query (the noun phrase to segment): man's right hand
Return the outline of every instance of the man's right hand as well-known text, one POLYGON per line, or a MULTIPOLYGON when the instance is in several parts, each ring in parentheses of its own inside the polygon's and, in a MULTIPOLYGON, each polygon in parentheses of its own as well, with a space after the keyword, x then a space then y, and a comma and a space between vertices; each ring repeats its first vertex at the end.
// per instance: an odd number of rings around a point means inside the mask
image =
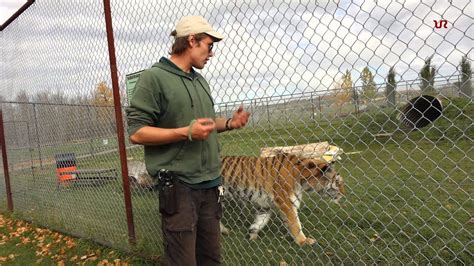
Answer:
POLYGON ((195 140, 205 140, 208 138, 209 134, 215 130, 216 126, 216 125, 213 119, 207 118, 198 118, 194 124, 192 126, 191 131, 192 139, 195 140))

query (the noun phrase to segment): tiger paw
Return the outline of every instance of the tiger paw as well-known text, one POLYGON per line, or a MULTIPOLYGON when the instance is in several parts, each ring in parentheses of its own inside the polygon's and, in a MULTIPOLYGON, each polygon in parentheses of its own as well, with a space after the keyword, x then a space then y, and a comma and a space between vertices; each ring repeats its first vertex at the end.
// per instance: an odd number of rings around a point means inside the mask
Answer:
POLYGON ((228 235, 230 234, 230 230, 227 228, 221 223, 220 222, 220 226, 221 234, 224 235, 228 235))
POLYGON ((298 243, 300 246, 307 245, 312 245, 316 243, 316 240, 312 238, 306 238, 303 240, 298 242, 298 243))
POLYGON ((258 234, 256 233, 250 233, 249 236, 249 240, 256 240, 258 236, 258 234))

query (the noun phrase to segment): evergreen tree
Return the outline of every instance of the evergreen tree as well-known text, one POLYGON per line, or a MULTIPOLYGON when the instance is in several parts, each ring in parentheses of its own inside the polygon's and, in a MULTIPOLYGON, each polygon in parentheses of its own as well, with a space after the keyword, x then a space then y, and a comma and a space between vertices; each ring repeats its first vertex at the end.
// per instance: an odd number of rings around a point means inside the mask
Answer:
POLYGON ((362 72, 361 76, 362 84, 362 93, 365 99, 369 100, 374 98, 376 94, 376 85, 374 81, 374 77, 372 73, 369 69, 368 67, 365 67, 362 72))
POLYGON ((471 82, 472 77, 472 73, 471 64, 468 59, 467 56, 463 56, 461 62, 460 61, 461 82, 459 85, 460 87, 460 96, 463 97, 468 97, 468 98, 472 97, 472 80, 471 82))
POLYGON ((422 94, 433 94, 435 93, 434 84, 434 80, 436 72, 436 68, 430 64, 433 57, 432 55, 425 60, 425 63, 423 67, 420 72, 421 83, 420 87, 422 94))
POLYGON ((396 73, 394 67, 392 66, 389 71, 389 72, 387 76, 386 90, 385 92, 387 100, 387 103, 389 107, 394 107, 396 104, 396 82, 395 77, 396 73))

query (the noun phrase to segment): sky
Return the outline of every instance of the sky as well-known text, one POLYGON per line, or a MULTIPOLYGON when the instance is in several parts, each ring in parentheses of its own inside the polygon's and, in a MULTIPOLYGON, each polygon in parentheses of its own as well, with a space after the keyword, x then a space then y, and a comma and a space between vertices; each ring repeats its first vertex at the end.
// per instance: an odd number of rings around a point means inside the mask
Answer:
MULTIPOLYGON (((126 74, 148 68, 162 56, 166 56, 172 41, 169 34, 174 28, 175 22, 183 15, 202 14, 227 38, 215 45, 215 55, 201 72, 210 83, 216 103, 247 100, 261 97, 312 92, 322 92, 332 89, 346 70, 350 71, 354 85, 361 85, 360 75, 363 68, 367 66, 374 73, 376 83, 383 83, 390 67, 395 66, 398 81, 416 79, 426 57, 434 55, 432 63, 438 68, 437 78, 447 78, 458 73, 457 69, 463 55, 467 55, 472 61, 474 7, 469 0, 419 1, 364 1, 360 0, 322 1, 291 0, 283 1, 260 0, 228 1, 205 0, 199 1, 165 0, 120 0, 112 1, 112 13, 120 86, 124 88, 126 74), (448 28, 435 29, 434 20, 448 20, 448 28)), ((5 97, 14 97, 16 91, 27 90, 31 93, 44 90, 55 92, 60 91, 72 97, 91 94, 98 83, 103 80, 111 85, 102 1, 84 0, 59 1, 38 0, 16 21, 1 33, 0 85, 10 90, 0 92, 5 97)))
POLYGON ((24 0, 0 0, 0 24, 2 24, 22 6, 28 1, 24 0))

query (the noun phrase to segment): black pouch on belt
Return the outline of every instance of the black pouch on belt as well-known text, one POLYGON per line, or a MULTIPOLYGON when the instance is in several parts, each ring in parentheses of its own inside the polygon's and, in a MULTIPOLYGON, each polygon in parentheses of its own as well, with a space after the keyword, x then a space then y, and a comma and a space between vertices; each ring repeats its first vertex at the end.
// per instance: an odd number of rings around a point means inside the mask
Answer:
POLYGON ((158 173, 159 197, 159 209, 160 213, 168 215, 172 215, 178 212, 178 199, 177 194, 176 179, 173 174, 173 173, 165 169, 161 169, 158 173))

